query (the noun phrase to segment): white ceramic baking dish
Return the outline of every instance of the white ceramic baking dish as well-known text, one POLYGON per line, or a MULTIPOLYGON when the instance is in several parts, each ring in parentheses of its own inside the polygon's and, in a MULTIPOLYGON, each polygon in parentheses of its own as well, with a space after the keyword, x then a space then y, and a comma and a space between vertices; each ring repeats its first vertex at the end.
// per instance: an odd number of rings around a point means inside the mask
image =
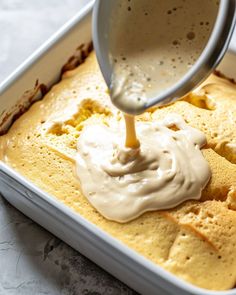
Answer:
MULTIPOLYGON (((0 192, 10 203, 32 219, 89 258, 135 290, 143 294, 154 294, 158 295, 173 294, 188 294, 223 295, 236 294, 236 289, 222 292, 217 292, 201 289, 183 281, 143 257, 103 231, 40 189, 2 162, 0 162, 0 192)), ((62 67, 80 44, 88 44, 91 40, 91 16, 92 4, 90 4, 70 21, 23 64, 0 86, 0 122, 5 129, 10 118, 18 109, 14 106, 19 106, 19 98, 21 102, 21 108, 25 108, 30 93, 36 93, 39 87, 34 82, 38 80, 38 85, 42 84, 49 86, 57 81, 62 67), (1 121, 7 114, 8 119, 5 123, 1 121)), ((225 74, 236 78, 236 59, 236 55, 232 52, 227 54, 220 68, 225 74)))

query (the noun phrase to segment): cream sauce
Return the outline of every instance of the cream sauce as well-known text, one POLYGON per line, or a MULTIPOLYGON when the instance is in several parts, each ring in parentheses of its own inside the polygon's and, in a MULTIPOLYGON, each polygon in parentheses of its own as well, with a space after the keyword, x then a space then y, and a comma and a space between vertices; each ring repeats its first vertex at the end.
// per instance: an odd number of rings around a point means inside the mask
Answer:
POLYGON ((209 180, 211 174, 210 169, 200 150, 206 142, 205 134, 187 125, 182 118, 176 115, 171 115, 161 122, 137 122, 137 132, 140 139, 140 147, 134 148, 126 148, 123 143, 125 135, 123 122, 111 121, 110 127, 102 124, 96 126, 88 125, 84 128, 79 138, 77 148, 77 174, 80 180, 83 193, 97 210, 108 219, 120 222, 127 222, 139 216, 146 211, 171 208, 188 199, 197 199, 201 198, 201 192, 209 180), (173 125, 177 131, 172 130, 173 125))
MULTIPOLYGON (((135 218, 147 211, 171 208, 188 199, 199 199, 203 190, 210 178, 211 173, 209 167, 200 150, 206 141, 205 134, 187 125, 182 118, 175 115, 170 116, 162 122, 147 122, 137 123, 137 136, 135 128, 135 117, 125 114, 125 125, 114 120, 109 127, 101 124, 94 126, 85 126, 78 141, 77 166, 77 173, 81 183, 81 187, 84 194, 95 208, 104 216, 109 219, 120 222, 126 222, 135 218), (177 130, 172 130, 170 126, 174 126, 177 130)), ((146 101, 175 84, 189 69, 196 61, 204 48, 210 36, 218 11, 218 0, 174 0, 152 1, 145 1, 119 0, 111 21, 110 44, 110 56, 113 67, 113 74, 111 86, 111 101, 122 110, 140 109, 146 101)))

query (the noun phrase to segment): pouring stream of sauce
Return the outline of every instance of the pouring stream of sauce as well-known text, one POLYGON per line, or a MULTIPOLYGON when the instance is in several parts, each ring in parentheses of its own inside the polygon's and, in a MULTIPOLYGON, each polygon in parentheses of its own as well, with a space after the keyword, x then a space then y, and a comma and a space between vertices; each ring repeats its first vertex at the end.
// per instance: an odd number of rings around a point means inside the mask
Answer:
POLYGON ((124 114, 125 124, 126 128, 126 132, 125 147, 129 148, 133 148, 135 149, 140 147, 140 143, 138 139, 136 134, 135 121, 135 117, 131 115, 124 114))

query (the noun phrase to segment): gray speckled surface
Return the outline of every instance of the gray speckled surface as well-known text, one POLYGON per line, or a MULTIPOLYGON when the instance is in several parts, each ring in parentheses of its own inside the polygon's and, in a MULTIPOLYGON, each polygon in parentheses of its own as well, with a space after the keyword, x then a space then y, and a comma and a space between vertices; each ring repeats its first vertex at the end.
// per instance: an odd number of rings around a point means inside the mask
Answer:
MULTIPOLYGON (((33 222, 11 206, 0 195, 0 295, 37 295, 41 294, 58 295, 73 295, 82 294, 87 295, 110 294, 134 294, 134 292, 90 261, 33 222)), ((43 0, 39 1, 25 0, 0 0, 0 34, 1 38, 0 47, 0 82, 13 71, 20 63, 77 11, 89 0, 43 0)))

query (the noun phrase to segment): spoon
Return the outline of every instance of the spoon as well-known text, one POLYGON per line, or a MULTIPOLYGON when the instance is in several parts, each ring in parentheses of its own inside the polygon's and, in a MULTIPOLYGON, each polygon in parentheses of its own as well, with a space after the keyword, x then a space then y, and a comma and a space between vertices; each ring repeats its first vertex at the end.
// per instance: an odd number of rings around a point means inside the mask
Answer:
MULTIPOLYGON (((136 115, 142 113, 149 108, 155 105, 161 106, 176 100, 185 95, 197 86, 214 70, 221 60, 226 52, 234 29, 236 17, 235 16, 236 0, 220 0, 218 9, 213 28, 209 37, 205 42, 203 49, 194 63, 177 81, 165 89, 156 93, 150 97, 143 103, 139 105, 131 103, 127 104, 121 104, 119 100, 114 103, 120 110, 128 114, 136 115)), ((96 0, 93 11, 93 42, 99 64, 106 83, 109 89, 111 89, 113 81, 112 80, 114 68, 113 55, 111 48, 110 35, 112 23, 118 4, 125 0, 111 0, 107 1, 103 0, 96 0)), ((165 17, 162 15, 158 15, 155 17, 165 17)), ((202 0, 203 8, 204 10, 204 0, 202 0)), ((166 0, 155 0, 161 2, 166 0)), ((156 45, 158 48, 158 41, 156 45)), ((143 3, 146 5, 144 0, 143 3)))

